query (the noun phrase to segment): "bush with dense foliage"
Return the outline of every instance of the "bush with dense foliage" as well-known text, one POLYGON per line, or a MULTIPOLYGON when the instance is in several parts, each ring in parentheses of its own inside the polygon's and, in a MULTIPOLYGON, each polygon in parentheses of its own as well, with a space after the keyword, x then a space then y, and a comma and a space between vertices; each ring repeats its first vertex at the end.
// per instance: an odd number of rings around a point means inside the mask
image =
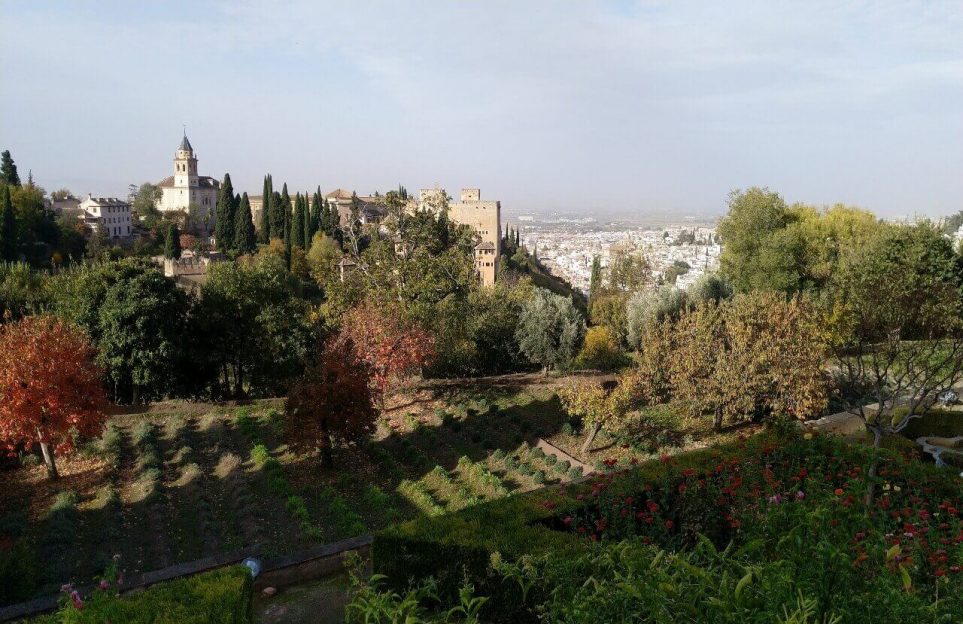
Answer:
POLYGON ((252 624, 254 620, 252 604, 253 580, 249 569, 245 566, 233 566, 194 576, 154 585, 141 592, 117 596, 114 584, 108 581, 103 589, 98 588, 90 597, 84 597, 65 586, 66 595, 63 605, 57 613, 31 620, 37 624, 102 624, 108 622, 135 624, 252 624))
POLYGON ((786 428, 783 433, 772 433, 599 476, 584 483, 505 499, 440 518, 421 519, 380 532, 374 542, 375 572, 386 574, 395 587, 404 587, 410 579, 431 579, 442 604, 456 604, 466 582, 477 596, 489 598, 482 619, 533 622, 539 613, 553 614, 549 621, 756 622, 893 621, 950 621, 963 610, 963 503, 956 475, 885 450, 879 471, 883 493, 869 509, 863 505, 867 467, 874 454, 867 448, 786 428))

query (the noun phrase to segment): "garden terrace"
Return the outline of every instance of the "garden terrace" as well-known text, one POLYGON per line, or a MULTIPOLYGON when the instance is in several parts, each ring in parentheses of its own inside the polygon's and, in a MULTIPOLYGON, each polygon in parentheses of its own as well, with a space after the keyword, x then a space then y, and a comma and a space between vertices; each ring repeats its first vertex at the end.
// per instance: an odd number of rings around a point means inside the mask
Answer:
MULTIPOLYGON (((414 579, 436 578, 443 604, 458 604, 458 590, 467 579, 477 596, 489 597, 487 618, 508 621, 531 620, 539 604, 550 599, 553 587, 532 577, 530 587, 517 583, 519 571, 506 575, 503 563, 528 558, 531 565, 559 568, 567 561, 579 580, 606 571, 585 569, 586 561, 623 542, 630 549, 658 548, 672 556, 697 552, 701 567, 690 563, 690 580, 724 559, 748 576, 756 598, 732 609, 755 617, 740 621, 771 621, 794 609, 797 600, 814 600, 821 613, 875 614, 878 621, 888 620, 891 608, 910 619, 963 613, 963 524, 959 515, 963 505, 957 476, 920 463, 912 456, 883 450, 877 497, 868 512, 863 503, 870 449, 796 431, 787 438, 771 434, 650 462, 590 479, 479 505, 448 516, 418 519, 376 533, 373 549, 375 572, 385 574, 400 589, 414 579)), ((681 609, 665 621, 694 621, 680 616, 689 608, 707 615, 713 608, 708 591, 704 603, 686 603, 684 598, 665 591, 660 599, 681 609)), ((626 596, 627 604, 639 597, 626 596)))
MULTIPOLYGON (((365 442, 337 449, 335 470, 322 471, 315 454, 294 454, 283 440, 280 401, 264 401, 238 407, 172 402, 158 404, 143 412, 114 415, 100 439, 87 444, 81 453, 60 459, 62 479, 48 482, 40 465, 0 471, 0 489, 8 493, 0 521, 0 571, 4 571, 0 605, 56 592, 63 582, 88 583, 118 553, 129 575, 241 549, 269 558, 374 531, 407 519, 450 513, 550 484, 561 485, 581 476, 579 471, 534 449, 542 438, 578 458, 581 435, 561 409, 554 389, 567 378, 516 375, 469 382, 431 382, 390 398, 375 435, 365 442)), ((735 436, 732 431, 719 436, 700 429, 686 429, 666 415, 645 434, 631 437, 600 436, 589 463, 605 470, 654 456, 735 436)))

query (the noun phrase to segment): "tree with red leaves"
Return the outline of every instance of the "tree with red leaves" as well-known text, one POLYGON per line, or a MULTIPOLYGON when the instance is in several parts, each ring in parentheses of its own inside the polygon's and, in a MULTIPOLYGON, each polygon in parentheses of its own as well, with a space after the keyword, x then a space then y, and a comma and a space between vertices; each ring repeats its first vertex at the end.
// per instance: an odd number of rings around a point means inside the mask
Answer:
POLYGON ((106 418, 104 410, 107 403, 102 384, 100 370, 94 363, 95 351, 88 338, 79 328, 49 316, 37 316, 0 326, 0 441, 12 450, 19 445, 30 446, 39 442, 50 478, 59 477, 54 454, 66 454, 73 450, 75 439, 94 437, 100 434, 106 418))
POLYGON ((347 312, 342 319, 342 334, 352 341, 357 356, 367 364, 371 372, 372 383, 379 393, 383 393, 393 384, 416 373, 433 361, 436 354, 434 338, 416 323, 407 321, 390 310, 380 307, 369 301, 365 301, 347 312))
POLYGON ((322 350, 318 361, 308 368, 302 377, 290 387, 286 403, 286 422, 287 436, 292 446, 304 449, 319 449, 322 467, 333 466, 332 451, 334 444, 363 440, 374 431, 377 416, 372 389, 369 385, 369 366, 355 354, 353 342, 343 334, 330 337, 322 350))

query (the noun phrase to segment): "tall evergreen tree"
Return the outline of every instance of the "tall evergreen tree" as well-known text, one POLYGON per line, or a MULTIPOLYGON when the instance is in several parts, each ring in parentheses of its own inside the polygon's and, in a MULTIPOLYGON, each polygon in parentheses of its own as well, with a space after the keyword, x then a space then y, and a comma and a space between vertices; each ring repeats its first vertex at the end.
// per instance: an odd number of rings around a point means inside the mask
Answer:
POLYGON ((21 182, 17 170, 16 166, 9 150, 4 150, 0 155, 0 182, 14 186, 21 186, 21 182))
POLYGON ((292 245, 297 246, 304 249, 305 247, 304 233, 305 235, 304 224, 305 212, 304 199, 300 193, 296 194, 295 206, 291 232, 292 245))
POLYGON ((221 250, 226 252, 234 246, 235 238, 234 234, 235 214, 237 207, 235 203, 235 196, 229 172, 225 174, 220 190, 215 215, 215 236, 217 247, 221 250))
POLYGON ((321 209, 320 188, 312 195, 311 209, 307 215, 306 226, 306 238, 309 248, 315 233, 320 229, 321 209))
POLYGON ((271 209, 273 196, 272 179, 269 173, 264 179, 262 194, 262 206, 260 218, 260 230, 258 233, 258 242, 265 244, 269 243, 271 236, 271 209))
POLYGON ((282 192, 278 198, 278 202, 272 206, 271 237, 284 239, 288 235, 286 231, 286 223, 290 220, 291 204, 286 182, 282 188, 282 192))
POLYGON ((237 210, 235 214, 234 237, 234 241, 233 248, 240 254, 246 254, 256 251, 257 245, 257 241, 249 199, 246 191, 242 196, 237 210))
POLYGON ((17 227, 16 218, 13 209, 9 187, 5 184, 0 187, 0 260, 7 261, 15 261, 17 258, 17 227))
POLYGON ((165 258, 172 259, 180 258, 181 254, 180 233, 176 224, 170 223, 167 230, 165 242, 165 258))

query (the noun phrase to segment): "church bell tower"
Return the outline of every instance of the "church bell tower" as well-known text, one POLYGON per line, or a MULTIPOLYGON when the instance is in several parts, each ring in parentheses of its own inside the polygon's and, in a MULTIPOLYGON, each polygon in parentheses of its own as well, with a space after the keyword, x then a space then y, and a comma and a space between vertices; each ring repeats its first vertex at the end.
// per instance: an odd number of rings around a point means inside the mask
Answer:
POLYGON ((197 161, 192 147, 185 133, 179 146, 175 154, 174 165, 175 163, 174 186, 184 188, 193 188, 198 187, 197 161))

